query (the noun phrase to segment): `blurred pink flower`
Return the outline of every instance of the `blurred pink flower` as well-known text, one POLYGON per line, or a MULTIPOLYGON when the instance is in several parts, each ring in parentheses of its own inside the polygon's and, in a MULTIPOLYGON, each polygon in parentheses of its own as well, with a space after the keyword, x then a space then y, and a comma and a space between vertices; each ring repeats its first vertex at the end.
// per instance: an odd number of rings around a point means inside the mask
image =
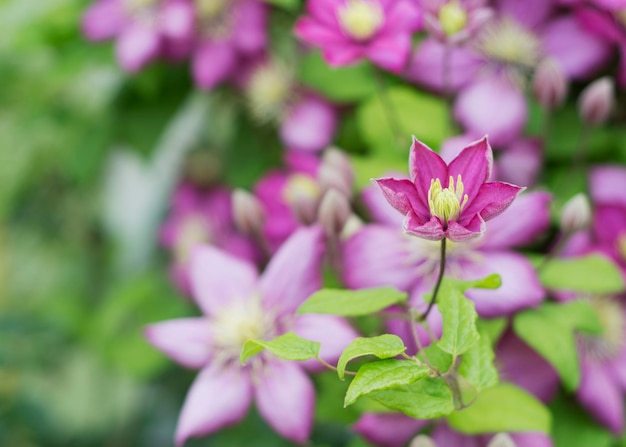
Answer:
POLYGON ((336 361, 342 351, 357 335, 343 319, 327 315, 293 315, 300 304, 321 285, 320 265, 323 249, 322 232, 317 226, 297 231, 274 256, 260 278, 252 264, 233 257, 211 246, 200 246, 194 253, 190 265, 193 296, 205 316, 167 321, 150 325, 146 330, 146 336, 151 343, 183 366, 201 369, 190 389, 180 414, 175 437, 177 446, 182 446, 188 438, 203 436, 240 421, 247 412, 253 397, 261 415, 281 435, 297 443, 305 443, 311 433, 315 389, 303 368, 318 366, 317 362, 295 363, 281 360, 266 352, 254 357, 243 367, 239 361, 241 348, 247 339, 270 339, 289 331, 322 344, 321 357, 327 361, 336 361))
POLYGON ((366 58, 383 68, 393 72, 398 72, 404 68, 411 48, 412 34, 420 29, 422 20, 420 9, 410 0, 307 0, 307 15, 299 19, 295 27, 295 34, 307 43, 321 47, 323 56, 330 65, 335 66, 347 65, 366 58))

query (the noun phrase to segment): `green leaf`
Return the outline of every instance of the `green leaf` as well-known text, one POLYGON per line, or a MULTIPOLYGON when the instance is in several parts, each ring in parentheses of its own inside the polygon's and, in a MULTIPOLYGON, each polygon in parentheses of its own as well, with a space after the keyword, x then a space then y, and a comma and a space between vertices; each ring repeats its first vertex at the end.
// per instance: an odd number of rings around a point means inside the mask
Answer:
POLYGON ((447 419, 450 426, 458 431, 472 435, 477 434, 496 432, 528 432, 526 431, 549 433, 551 425, 551 416, 549 411, 542 403, 529 393, 511 384, 503 383, 502 384, 486 389, 479 394, 475 403, 463 410, 450 414, 447 419))
POLYGON ((572 398, 561 395, 554 400, 550 405, 554 417, 552 435, 555 447, 610 447, 613 443, 613 437, 610 432, 593 421, 585 411, 580 408, 576 401, 572 398))
POLYGON ((479 336, 476 326, 477 315, 475 309, 474 303, 463 296, 461 292, 453 288, 445 289, 442 288, 439 300, 438 307, 443 319, 443 334, 438 344, 441 349, 455 356, 462 354, 474 345, 479 340, 479 336))
POLYGON ((344 402, 344 406, 348 406, 352 404, 360 397, 375 392, 413 383, 427 376, 429 368, 425 366, 419 365, 413 361, 407 360, 399 360, 391 359, 377 362, 367 363, 361 367, 348 388, 344 402))
POLYGON ((516 315, 513 322, 513 326, 515 333, 534 349, 552 365, 559 374, 565 387, 572 392, 577 388, 580 380, 579 361, 574 330, 601 330, 597 315, 591 305, 579 300, 564 304, 545 303, 539 308, 525 311, 516 315))
POLYGON ((297 311, 298 314, 310 313, 329 314, 344 316, 358 316, 367 315, 384 309, 393 304, 404 302, 407 298, 407 294, 390 287, 377 288, 356 290, 334 289, 323 289, 315 293, 304 302, 297 311))
POLYGON ((343 380, 346 365, 351 360, 358 357, 366 355, 373 355, 381 359, 391 358, 403 353, 406 349, 402 340, 397 336, 390 334, 385 334, 376 337, 366 338, 360 337, 352 341, 348 347, 343 352, 338 360, 337 369, 338 376, 343 380))
POLYGON ((479 318, 477 322, 477 328, 480 334, 485 333, 489 338, 492 344, 495 345, 500 338, 503 333, 506 329, 508 325, 508 320, 504 316, 499 318, 493 318, 489 319, 479 318))
POLYGON ((443 99, 418 91, 413 88, 401 86, 394 86, 377 95, 361 105, 357 111, 358 124, 362 137, 373 152, 390 157, 407 159, 411 141, 411 136, 414 135, 432 148, 437 149, 449 133, 449 112, 448 107, 443 99), (394 121, 400 135, 395 134, 396 130, 389 123, 394 121), (397 141, 400 136, 403 141, 397 141))
POLYGON ((280 7, 287 10, 292 11, 297 10, 300 5, 300 0, 263 0, 267 3, 274 6, 280 7))
POLYGON ((494 363, 494 352, 489 338, 486 333, 481 333, 479 341, 475 344, 463 355, 461 364, 459 368, 459 373, 467 379, 478 391, 498 384, 498 373, 494 363))
POLYGON ((302 82, 332 100, 339 102, 349 102, 361 100, 376 92, 377 86, 372 66, 365 62, 345 67, 337 68, 330 67, 319 52, 312 52, 303 61, 299 75, 302 82))
POLYGON ((431 365, 438 369, 440 372, 444 372, 448 371, 452 363, 453 358, 450 354, 441 350, 437 344, 433 343, 418 353, 417 357, 424 362, 428 361, 431 365))
POLYGON ((448 278, 445 279, 445 283, 451 287, 453 287, 463 292, 469 289, 477 288, 482 289, 498 289, 502 284, 501 276, 498 274, 491 274, 486 277, 474 280, 463 280, 448 278))
POLYGON ((597 294, 609 294, 618 293, 624 290, 624 282, 619 268, 611 260, 601 255, 593 254, 586 256, 566 259, 558 258, 552 259, 539 270, 539 277, 542 284, 547 288, 555 290, 566 290, 578 292, 597 294))
POLYGON ((302 338, 292 332, 288 332, 270 341, 260 340, 249 340, 244 343, 240 356, 240 360, 242 364, 248 359, 266 349, 281 358, 288 360, 303 361, 316 357, 320 349, 320 343, 302 338))
POLYGON ((428 377, 411 384, 393 388, 388 390, 371 393, 369 397, 390 409, 400 411, 411 417, 419 419, 429 419, 444 416, 451 413, 454 409, 451 391, 441 378, 428 378, 428 377))

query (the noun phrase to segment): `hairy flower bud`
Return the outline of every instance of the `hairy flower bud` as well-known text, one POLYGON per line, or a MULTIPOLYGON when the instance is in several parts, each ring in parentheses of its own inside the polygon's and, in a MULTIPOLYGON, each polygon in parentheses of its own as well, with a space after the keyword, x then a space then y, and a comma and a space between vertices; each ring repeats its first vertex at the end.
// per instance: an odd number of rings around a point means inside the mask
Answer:
POLYGON ((570 233, 576 232, 588 228, 591 222, 591 207, 588 199, 582 192, 569 199, 563 208, 560 220, 560 225, 563 232, 570 233))
POLYGON ((554 60, 546 59, 539 64, 535 72, 533 80, 533 92, 536 99, 541 106, 546 109, 552 109, 556 108, 562 104, 566 96, 568 88, 567 80, 560 66, 554 60))
POLYGON ((322 191, 327 191, 332 189, 336 189, 345 196, 350 197, 352 193, 352 183, 344 175, 343 171, 332 165, 322 164, 318 172, 318 181, 322 191))
POLYGON ((409 447, 437 447, 437 446, 434 441, 430 437, 426 435, 420 434, 413 439, 410 444, 409 447))
POLYGON ((613 109, 615 104, 614 91, 614 82, 610 77, 606 76, 596 80, 587 86, 582 92, 579 98, 578 107, 580 116, 584 123, 591 125, 598 125, 603 123, 607 120, 613 109))
POLYGON ((323 196, 318 212, 318 220, 324 229, 327 235, 331 236, 340 234, 342 231, 351 214, 350 204, 345 196, 340 192, 334 189, 330 189, 323 196))
POLYGON ((487 447, 517 447, 515 443, 508 433, 498 433, 492 438, 487 447))
POLYGON ((333 147, 330 147, 325 150, 322 159, 322 164, 325 165, 331 166, 338 170, 350 185, 354 182, 354 172, 350 160, 344 152, 337 148, 333 147))
POLYGON ((255 196, 244 190, 238 189, 233 192, 232 196, 233 216, 235 224, 238 230, 245 234, 249 235, 260 234, 265 222, 265 213, 261 203, 255 196))

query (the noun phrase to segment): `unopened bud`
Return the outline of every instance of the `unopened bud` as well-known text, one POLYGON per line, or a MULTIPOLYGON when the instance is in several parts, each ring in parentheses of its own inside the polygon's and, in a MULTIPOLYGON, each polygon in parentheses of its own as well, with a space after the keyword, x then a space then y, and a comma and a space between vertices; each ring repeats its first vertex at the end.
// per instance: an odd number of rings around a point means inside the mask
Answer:
POLYGON ((329 189, 324 195, 321 202, 318 213, 318 220, 324 229, 327 235, 331 236, 340 234, 342 231, 351 214, 351 210, 350 205, 346 197, 340 192, 334 189, 329 189))
POLYGON ((420 434, 413 439, 410 444, 409 447, 437 447, 437 446, 433 440, 433 439, 426 435, 420 434))
POLYGON ((328 191, 332 189, 336 189, 344 195, 350 197, 352 193, 352 183, 344 175, 343 171, 331 165, 322 164, 318 171, 318 181, 322 191, 328 191))
POLYGON ((353 235, 361 229, 364 225, 363 221, 355 214, 351 214, 344 226, 341 232, 340 239, 345 240, 349 239, 353 235))
POLYGON ((261 203, 254 195, 244 190, 238 189, 233 192, 232 196, 233 216, 234 222, 238 230, 247 235, 255 235, 261 233, 265 220, 265 213, 261 203))
POLYGON ((322 165, 332 166, 340 172, 343 177, 347 180, 348 184, 352 185, 354 178, 354 171, 349 158, 344 152, 337 148, 333 147, 330 147, 325 150, 322 159, 322 165))
POLYGON ((546 59, 540 63, 535 72, 533 80, 533 92, 536 99, 543 108, 550 110, 556 108, 562 104, 567 94, 568 87, 567 80, 560 66, 554 60, 546 59))
POLYGON ((492 438, 487 447, 517 447, 516 444, 510 436, 509 434, 505 433, 498 433, 492 438))
POLYGON ((598 125, 603 123, 607 120, 613 109, 615 104, 614 93, 614 82, 610 77, 605 76, 589 84, 582 92, 580 96, 578 106, 580 116, 584 123, 592 125, 598 125))
POLYGON ((591 206, 585 194, 579 193, 568 200, 562 211, 560 222, 562 231, 568 233, 572 233, 589 228, 591 221, 591 206))

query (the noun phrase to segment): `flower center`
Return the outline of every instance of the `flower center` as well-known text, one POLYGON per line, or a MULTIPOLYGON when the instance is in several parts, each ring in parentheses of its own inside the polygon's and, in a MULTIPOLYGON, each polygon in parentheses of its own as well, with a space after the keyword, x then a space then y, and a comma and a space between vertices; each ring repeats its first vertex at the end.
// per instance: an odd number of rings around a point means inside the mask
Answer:
POLYGON ((294 205, 303 201, 308 201, 317 200, 320 194, 320 188, 314 179, 307 175, 299 173, 297 173, 290 176, 284 192, 284 198, 288 204, 294 205))
POLYGON ((443 5, 439 10, 438 18, 442 29, 447 36, 451 36, 457 33, 463 29, 467 23, 468 16, 466 10, 462 7, 458 1, 454 0, 443 5))
POLYGON ((202 34, 208 37, 219 37, 227 34, 230 24, 229 16, 230 16, 229 0, 195 0, 195 3, 200 30, 202 34))
POLYGON ((291 98, 292 88, 293 83, 292 76, 287 68, 277 63, 268 63, 255 70, 251 77, 247 87, 247 95, 252 113, 259 121, 264 122, 280 119, 284 113, 285 109, 291 98))
POLYGON ((468 201, 468 195, 464 193, 464 186, 460 175, 459 174, 455 185, 452 175, 449 179, 449 186, 443 189, 439 179, 431 179, 431 184, 428 193, 428 200, 431 216, 437 216, 445 227, 449 221, 457 220, 461 211, 468 201))
POLYGON ((185 218, 182 224, 175 244, 174 251, 175 258, 181 262, 187 261, 193 247, 201 243, 206 243, 210 242, 210 234, 206 220, 201 215, 192 215, 186 218, 185 218))
POLYGON ((344 32, 356 40, 360 41, 364 41, 372 37, 378 30, 384 22, 384 12, 382 8, 376 0, 346 0, 345 6, 338 8, 338 20, 344 32))
POLYGON ((510 19, 504 19, 502 20, 493 22, 487 26, 482 34, 478 44, 478 49, 487 57, 496 61, 524 68, 531 68, 535 66, 539 60, 541 55, 540 50, 540 41, 534 34, 527 30, 515 21, 510 19))
POLYGON ((602 296, 595 296, 591 298, 591 302, 596 312, 602 328, 602 333, 598 335, 579 335, 579 344, 585 353, 595 360, 606 360, 615 357, 622 349, 624 342, 624 334, 626 327, 622 308, 618 301, 610 297, 602 296))

